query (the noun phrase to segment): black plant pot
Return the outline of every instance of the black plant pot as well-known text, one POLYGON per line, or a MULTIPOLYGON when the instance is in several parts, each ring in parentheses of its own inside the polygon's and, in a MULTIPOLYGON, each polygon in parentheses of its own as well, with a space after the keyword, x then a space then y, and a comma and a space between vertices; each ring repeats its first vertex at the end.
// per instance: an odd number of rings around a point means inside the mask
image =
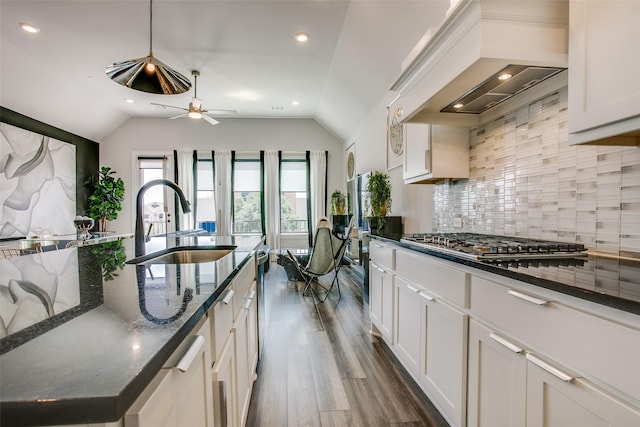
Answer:
POLYGON ((368 217, 367 220, 371 234, 373 234, 391 238, 398 237, 402 235, 402 216, 386 216, 382 229, 378 227, 378 220, 375 218, 368 217))

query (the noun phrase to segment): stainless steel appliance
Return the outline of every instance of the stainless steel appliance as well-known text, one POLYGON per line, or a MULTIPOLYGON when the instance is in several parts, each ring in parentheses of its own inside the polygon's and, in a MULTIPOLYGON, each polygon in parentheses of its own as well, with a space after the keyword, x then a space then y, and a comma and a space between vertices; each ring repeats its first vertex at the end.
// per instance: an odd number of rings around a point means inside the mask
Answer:
POLYGON ((507 236, 490 235, 471 233, 413 233, 402 237, 401 242, 415 246, 474 260, 534 259, 561 258, 570 258, 587 256, 586 250, 583 244, 540 240, 507 236))

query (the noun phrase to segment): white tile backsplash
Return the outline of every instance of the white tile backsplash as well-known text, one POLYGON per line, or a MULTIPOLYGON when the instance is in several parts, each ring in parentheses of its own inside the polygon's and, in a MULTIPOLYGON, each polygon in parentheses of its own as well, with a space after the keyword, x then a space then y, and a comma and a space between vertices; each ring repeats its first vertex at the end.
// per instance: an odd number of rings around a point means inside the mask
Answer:
POLYGON ((565 88, 503 117, 480 126, 470 131, 470 178, 436 185, 434 192, 434 231, 445 232, 462 231, 579 242, 594 250, 640 258, 640 147, 594 146, 570 146, 567 142, 567 90, 565 88), (454 218, 462 218, 463 228, 454 227, 454 218))

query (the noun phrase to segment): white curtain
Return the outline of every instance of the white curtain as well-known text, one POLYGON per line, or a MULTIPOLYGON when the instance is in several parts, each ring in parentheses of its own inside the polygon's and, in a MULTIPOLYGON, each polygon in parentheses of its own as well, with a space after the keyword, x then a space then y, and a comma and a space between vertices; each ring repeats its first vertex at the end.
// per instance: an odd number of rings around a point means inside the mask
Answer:
MULTIPOLYGON (((193 164, 193 151, 177 150, 177 161, 178 169, 177 173, 178 179, 177 183, 181 188, 185 196, 190 203, 193 210, 195 190, 194 187, 193 164)), ((186 213, 182 212, 180 206, 178 209, 180 213, 178 224, 181 230, 190 230, 195 229, 194 212, 186 213)))
POLYGON ((216 226, 217 234, 221 236, 232 236, 232 227, 231 220, 232 216, 231 207, 231 175, 232 171, 231 158, 231 151, 227 150, 215 150, 214 154, 215 168, 215 193, 217 212, 216 219, 217 223, 216 226))
POLYGON ((327 160, 326 151, 310 151, 310 168, 311 212, 312 229, 315 230, 315 227, 321 217, 326 216, 326 182, 327 160))
POLYGON ((266 150, 264 157, 264 182, 265 192, 264 196, 265 204, 264 208, 265 212, 266 240, 267 245, 273 250, 280 249, 280 237, 281 233, 280 224, 280 200, 279 177, 279 156, 278 151, 272 150, 266 150))

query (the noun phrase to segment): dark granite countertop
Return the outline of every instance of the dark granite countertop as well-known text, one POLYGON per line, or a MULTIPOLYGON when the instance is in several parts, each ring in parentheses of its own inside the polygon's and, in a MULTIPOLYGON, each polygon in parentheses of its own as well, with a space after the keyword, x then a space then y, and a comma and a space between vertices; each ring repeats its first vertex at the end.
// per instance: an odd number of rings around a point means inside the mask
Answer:
POLYGON ((504 261, 475 261, 401 242, 400 236, 386 237, 370 234, 371 238, 393 243, 402 247, 467 266, 485 271, 558 292, 631 313, 640 315, 640 262, 632 260, 595 256, 567 259, 504 261))
POLYGON ((125 264, 125 260, 134 258, 134 240, 129 239, 90 246, 65 249, 0 260, 0 338, 0 425, 16 426, 93 423, 115 421, 120 418, 215 301, 243 265, 251 261, 255 248, 262 240, 257 236, 220 237, 191 235, 182 237, 154 237, 147 244, 147 254, 175 246, 235 245, 238 249, 217 261, 194 264, 156 264, 148 266, 125 264))

